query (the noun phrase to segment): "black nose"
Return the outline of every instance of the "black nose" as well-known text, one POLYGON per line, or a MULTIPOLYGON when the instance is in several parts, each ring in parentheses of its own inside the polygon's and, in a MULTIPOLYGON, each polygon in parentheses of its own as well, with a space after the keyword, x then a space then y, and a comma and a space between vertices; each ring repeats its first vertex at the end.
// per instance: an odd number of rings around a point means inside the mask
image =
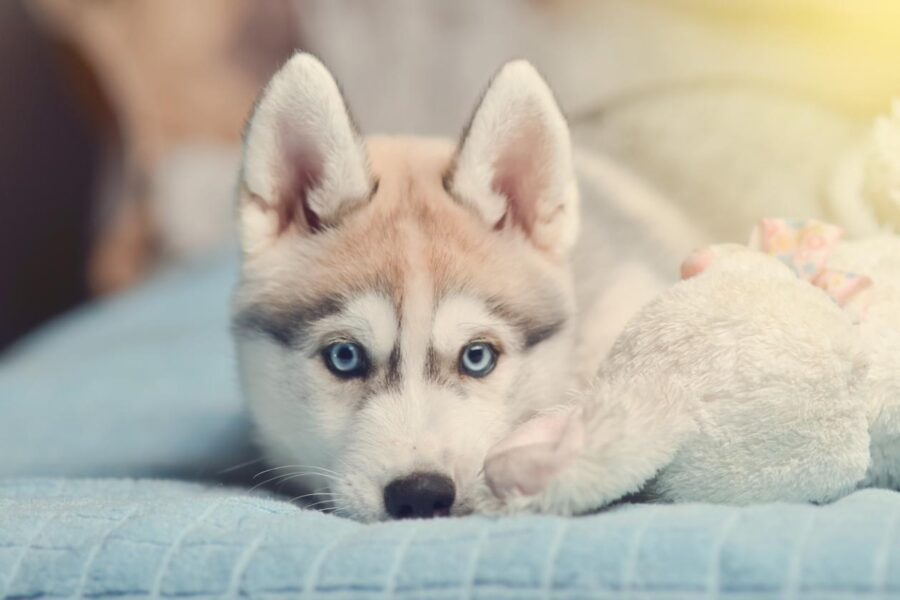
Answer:
POLYGON ((455 487, 453 481, 446 476, 435 473, 415 473, 406 477, 394 480, 387 485, 384 490, 384 501, 387 512, 393 519, 422 518, 430 518, 438 516, 448 516, 455 499, 455 487))

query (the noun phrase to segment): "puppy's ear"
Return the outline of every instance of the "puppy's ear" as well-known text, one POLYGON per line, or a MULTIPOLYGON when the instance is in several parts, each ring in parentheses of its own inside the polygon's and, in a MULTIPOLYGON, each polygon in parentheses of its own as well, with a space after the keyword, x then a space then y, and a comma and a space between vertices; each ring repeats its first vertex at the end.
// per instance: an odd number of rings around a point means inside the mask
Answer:
POLYGON ((245 137, 241 182, 240 216, 242 244, 246 252, 252 252, 279 236, 290 232, 311 235, 324 228, 335 224, 342 215, 369 197, 371 185, 364 145, 353 125, 337 84, 324 66, 310 54, 297 53, 276 73, 265 89, 250 120, 245 137))
POLYGON ((573 244, 578 234, 578 190, 572 162, 570 137, 566 122, 549 88, 535 69, 527 61, 513 61, 505 65, 492 80, 473 116, 458 150, 454 169, 448 179, 450 192, 462 202, 474 208, 490 227, 501 230, 515 228, 522 232, 537 248, 562 256, 573 244))

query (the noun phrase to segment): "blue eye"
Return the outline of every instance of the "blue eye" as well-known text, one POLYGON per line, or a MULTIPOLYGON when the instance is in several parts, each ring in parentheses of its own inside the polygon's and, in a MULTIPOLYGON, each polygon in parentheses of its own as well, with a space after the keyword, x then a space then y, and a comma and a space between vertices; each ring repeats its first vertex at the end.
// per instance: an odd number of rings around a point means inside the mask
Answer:
POLYGON ((467 345, 462 350, 459 361, 459 369, 462 374, 477 378, 483 377, 489 374, 495 367, 497 360, 497 352, 494 347, 487 343, 483 342, 475 342, 467 345))
POLYGON ((351 378, 364 376, 369 368, 364 350, 360 345, 352 342, 337 342, 325 347, 322 352, 324 362, 329 370, 335 375, 342 378, 351 378))

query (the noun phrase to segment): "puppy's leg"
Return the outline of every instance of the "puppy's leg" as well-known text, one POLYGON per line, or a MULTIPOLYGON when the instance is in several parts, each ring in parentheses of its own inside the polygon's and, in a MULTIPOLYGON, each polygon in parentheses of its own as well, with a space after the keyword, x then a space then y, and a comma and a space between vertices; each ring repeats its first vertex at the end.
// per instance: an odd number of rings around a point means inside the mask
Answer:
POLYGON ((506 512, 546 512, 560 514, 578 514, 598 508, 637 491, 662 468, 671 462, 685 437, 697 429, 692 404, 679 394, 661 395, 658 390, 634 390, 624 393, 607 384, 598 384, 596 388, 585 393, 577 405, 539 416, 523 425, 491 450, 485 462, 485 479, 498 502, 488 502, 487 510, 506 512))

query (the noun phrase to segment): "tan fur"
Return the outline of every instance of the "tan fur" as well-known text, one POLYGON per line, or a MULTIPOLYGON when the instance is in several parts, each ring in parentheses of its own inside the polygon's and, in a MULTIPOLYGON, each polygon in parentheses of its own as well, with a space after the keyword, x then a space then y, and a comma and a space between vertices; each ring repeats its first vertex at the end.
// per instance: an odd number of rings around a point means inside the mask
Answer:
POLYGON ((368 202, 345 217, 339 227, 310 236, 282 233, 272 251, 245 259, 244 276, 260 284, 246 287, 255 297, 244 301, 264 303, 285 303, 288 287, 293 301, 312 303, 331 297, 344 297, 360 291, 361 287, 388 293, 398 306, 402 304, 405 284, 415 270, 424 270, 436 300, 449 291, 477 290, 478 294, 502 299, 505 305, 527 312, 544 309, 565 310, 563 294, 568 282, 559 279, 560 265, 557 260, 531 249, 520 232, 514 228, 488 236, 489 228, 474 212, 455 201, 443 187, 443 177, 451 165, 454 147, 451 142, 441 139, 378 137, 367 140, 372 175, 378 182, 378 190, 368 202), (410 247, 422 255, 409 256, 410 247), (411 244, 411 235, 420 241, 411 244))

